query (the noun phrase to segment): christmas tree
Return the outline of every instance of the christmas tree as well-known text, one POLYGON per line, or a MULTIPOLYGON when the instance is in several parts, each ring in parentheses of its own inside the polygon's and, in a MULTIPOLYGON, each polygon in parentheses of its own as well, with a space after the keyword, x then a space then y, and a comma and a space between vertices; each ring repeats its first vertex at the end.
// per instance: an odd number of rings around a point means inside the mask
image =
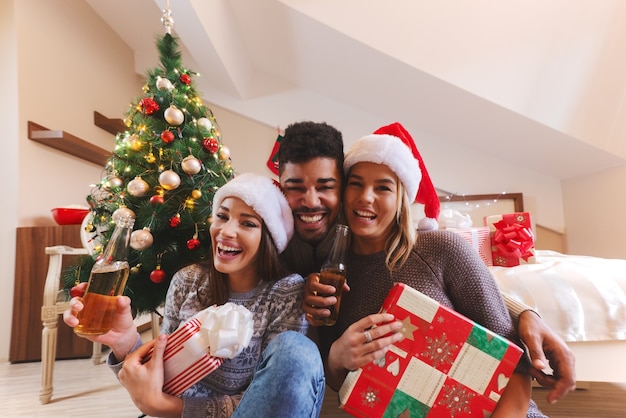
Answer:
POLYGON ((163 303, 171 277, 181 267, 205 259, 210 249, 209 229, 212 199, 215 191, 233 177, 229 150, 221 142, 219 129, 213 114, 202 102, 193 85, 193 78, 197 74, 183 67, 177 41, 169 32, 157 41, 161 66, 148 72, 142 95, 131 103, 124 122, 128 129, 117 134, 114 152, 106 163, 104 176, 87 198, 91 211, 84 231, 95 244, 93 256, 85 258, 64 273, 66 287, 70 288, 78 281, 87 281, 92 265, 105 246, 118 218, 123 215, 135 217, 134 231, 131 237, 130 271, 125 294, 131 298, 133 308, 137 313, 152 312, 163 303))

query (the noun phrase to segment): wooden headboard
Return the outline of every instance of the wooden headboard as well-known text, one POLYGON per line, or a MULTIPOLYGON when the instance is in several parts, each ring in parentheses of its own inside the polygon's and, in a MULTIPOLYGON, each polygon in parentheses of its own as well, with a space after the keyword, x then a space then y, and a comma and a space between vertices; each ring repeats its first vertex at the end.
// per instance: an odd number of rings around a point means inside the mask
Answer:
MULTIPOLYGON (((439 199, 442 213, 446 209, 458 210, 460 212, 469 214, 472 220, 473 226, 480 226, 484 225, 484 217, 491 215, 524 211, 523 197, 523 193, 478 194, 474 195, 447 195, 440 193, 439 199)), ((538 249, 547 249, 563 253, 566 253, 566 243, 564 234, 534 223, 533 219, 533 226, 535 234, 535 247, 538 249)))

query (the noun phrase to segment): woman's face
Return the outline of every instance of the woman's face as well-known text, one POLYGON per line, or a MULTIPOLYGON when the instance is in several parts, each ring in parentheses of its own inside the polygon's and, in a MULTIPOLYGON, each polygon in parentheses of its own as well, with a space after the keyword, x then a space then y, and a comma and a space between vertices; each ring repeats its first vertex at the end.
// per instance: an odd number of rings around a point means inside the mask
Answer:
POLYGON ((226 197, 217 210, 210 228, 210 232, 214 257, 214 266, 220 272, 228 274, 230 279, 234 279, 238 276, 248 274, 255 279, 257 274, 256 263, 262 235, 262 219, 252 208, 236 197, 226 197))
POLYGON ((366 162, 354 164, 347 178, 343 202, 346 219, 354 238, 354 250, 358 253, 367 254, 382 251, 396 219, 397 205, 398 179, 394 172, 385 165, 366 162))

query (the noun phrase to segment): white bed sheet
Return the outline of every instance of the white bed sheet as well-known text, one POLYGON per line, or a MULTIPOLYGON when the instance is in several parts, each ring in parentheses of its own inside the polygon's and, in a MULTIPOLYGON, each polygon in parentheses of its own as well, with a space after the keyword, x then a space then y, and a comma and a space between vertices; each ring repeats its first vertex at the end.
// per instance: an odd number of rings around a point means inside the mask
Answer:
POLYGON ((516 299, 534 308, 543 318, 546 323, 566 341, 599 341, 626 340, 626 259, 607 259, 585 256, 565 255, 557 252, 537 250, 535 254, 536 263, 510 267, 489 267, 501 290, 516 299))

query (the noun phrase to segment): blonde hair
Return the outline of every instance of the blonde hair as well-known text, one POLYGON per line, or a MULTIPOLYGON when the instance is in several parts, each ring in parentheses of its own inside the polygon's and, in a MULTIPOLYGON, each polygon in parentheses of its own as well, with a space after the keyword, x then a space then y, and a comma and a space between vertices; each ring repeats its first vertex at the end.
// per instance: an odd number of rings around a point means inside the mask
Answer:
POLYGON ((401 267, 407 260, 416 241, 416 229, 413 222, 411 214, 410 201, 406 189, 403 184, 399 180, 397 191, 397 205, 395 221, 385 245, 386 257, 385 261, 388 269, 392 271, 397 267, 401 267))

